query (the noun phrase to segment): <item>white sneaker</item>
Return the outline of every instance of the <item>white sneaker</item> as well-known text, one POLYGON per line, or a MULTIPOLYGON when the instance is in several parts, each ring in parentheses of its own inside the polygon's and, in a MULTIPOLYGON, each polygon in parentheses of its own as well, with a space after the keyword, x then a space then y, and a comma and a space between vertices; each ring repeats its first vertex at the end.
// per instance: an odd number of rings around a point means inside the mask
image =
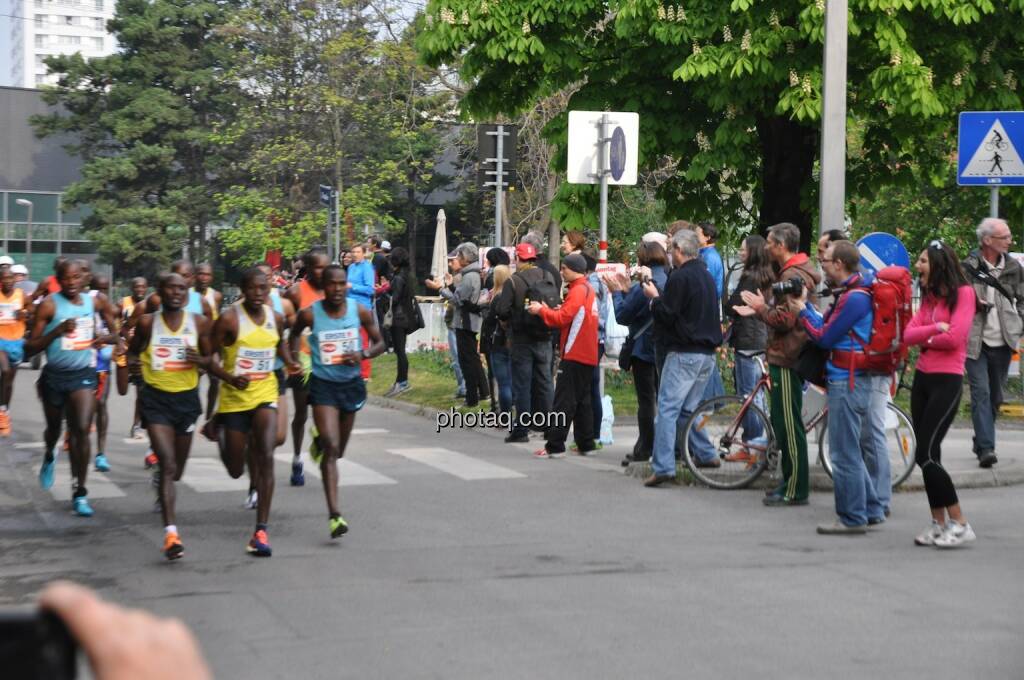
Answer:
POLYGON ((941 536, 935 539, 934 546, 941 548, 955 548, 972 541, 976 540, 976 535, 971 527, 968 523, 961 525, 949 519, 941 536))
POLYGON ((921 546, 932 546, 935 544, 935 540, 942 536, 943 529, 939 523, 933 520, 929 527, 914 539, 915 544, 921 546))
POLYGON ((246 500, 244 504, 244 509, 256 509, 258 504, 258 492, 254 490, 248 493, 248 495, 246 500))

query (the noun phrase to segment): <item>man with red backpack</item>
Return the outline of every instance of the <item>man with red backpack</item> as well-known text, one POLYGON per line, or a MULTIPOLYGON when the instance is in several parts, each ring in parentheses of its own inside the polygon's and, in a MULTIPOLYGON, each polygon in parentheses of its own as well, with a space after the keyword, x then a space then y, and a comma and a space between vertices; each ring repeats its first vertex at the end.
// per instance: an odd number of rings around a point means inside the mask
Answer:
POLYGON ((828 431, 837 518, 833 523, 818 525, 818 533, 845 535, 866 533, 867 527, 884 523, 887 509, 876 490, 879 484, 889 485, 888 454, 885 448, 878 449, 879 434, 883 443, 885 398, 879 399, 876 394, 880 386, 889 384, 896 366, 903 356, 902 331, 909 315, 909 272, 896 268, 882 269, 877 278, 859 273, 860 255, 855 245, 848 241, 837 241, 829 246, 821 263, 827 279, 834 287, 835 302, 823 318, 813 306, 801 300, 800 320, 811 342, 830 351, 827 363, 829 422, 828 431))

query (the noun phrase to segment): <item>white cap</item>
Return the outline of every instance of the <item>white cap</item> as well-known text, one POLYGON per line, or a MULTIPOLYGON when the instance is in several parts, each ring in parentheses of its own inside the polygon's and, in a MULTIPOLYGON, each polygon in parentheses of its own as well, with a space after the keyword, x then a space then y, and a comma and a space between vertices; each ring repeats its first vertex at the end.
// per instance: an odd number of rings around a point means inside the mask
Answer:
POLYGON ((380 246, 382 250, 391 250, 391 246, 390 242, 385 240, 386 241, 382 241, 381 246, 380 246))
POLYGON ((0 257, 0 266, 9 266, 14 264, 14 260, 8 256, 4 255, 0 257))
POLYGON ((659 244, 664 248, 667 249, 667 244, 668 240, 665 233, 652 231, 643 235, 642 242, 655 242, 659 244))
POLYGON ((21 264, 16 264, 11 267, 12 273, 16 274, 20 274, 27 275, 28 271, 26 266, 21 264))

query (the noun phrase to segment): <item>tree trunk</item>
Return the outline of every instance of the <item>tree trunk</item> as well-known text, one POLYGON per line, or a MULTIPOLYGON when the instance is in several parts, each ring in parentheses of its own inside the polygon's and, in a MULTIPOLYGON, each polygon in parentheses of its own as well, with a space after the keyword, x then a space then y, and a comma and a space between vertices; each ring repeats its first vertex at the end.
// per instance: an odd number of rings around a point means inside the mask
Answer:
POLYGON ((409 271, 412 271, 418 281, 418 276, 416 266, 416 256, 418 241, 418 208, 415 195, 415 190, 411 182, 406 191, 406 197, 409 214, 407 220, 408 246, 407 250, 409 255, 409 271))
POLYGON ((785 117, 758 119, 757 128, 762 150, 762 193, 759 214, 759 225, 763 233, 769 226, 782 222, 791 222, 801 229, 800 251, 809 253, 812 242, 816 240, 813 233, 813 211, 802 204, 802 191, 813 181, 812 175, 819 148, 819 134, 817 129, 804 126, 785 117))

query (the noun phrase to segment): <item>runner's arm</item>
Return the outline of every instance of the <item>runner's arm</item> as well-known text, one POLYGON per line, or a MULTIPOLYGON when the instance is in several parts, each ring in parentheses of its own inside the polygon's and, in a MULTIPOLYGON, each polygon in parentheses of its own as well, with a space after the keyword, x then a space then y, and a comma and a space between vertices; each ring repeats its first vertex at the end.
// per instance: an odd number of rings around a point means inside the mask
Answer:
POLYGON ((99 346, 109 344, 116 344, 118 341, 118 336, 114 329, 116 328, 115 321, 115 317, 113 313, 112 304, 108 297, 101 293, 96 296, 96 301, 99 305, 99 312, 109 332, 106 336, 97 337, 94 341, 94 346, 98 348, 99 346))
POLYGON ((359 306, 358 311, 359 316, 362 327, 367 333, 371 343, 369 349, 361 351, 363 358, 370 359, 377 356, 385 351, 386 345, 381 335, 374 315, 372 310, 359 306))
POLYGON ((45 325, 52 320, 56 310, 55 304, 52 299, 44 299, 37 310, 33 324, 31 337, 26 340, 25 347, 26 356, 29 357, 42 351, 54 340, 67 333, 74 331, 75 327, 75 319, 68 319, 54 327, 49 333, 44 333, 45 325))
POLYGON ((290 347, 290 343, 286 342, 284 337, 285 323, 285 316, 274 312, 279 338, 277 349, 277 354, 285 364, 289 373, 295 374, 301 371, 301 366, 294 358, 290 347))
POLYGON ((197 318, 197 323, 205 323, 206 329, 206 350, 202 349, 204 335, 200 334, 200 353, 205 359, 204 363, 196 362, 210 374, 230 384, 237 389, 245 389, 250 381, 246 376, 233 376, 224 369, 219 359, 225 345, 230 345, 237 341, 238 323, 237 315, 232 308, 219 317, 217 321, 212 323, 204 317, 197 318))
POLYGON ((299 344, 303 331, 312 326, 312 309, 308 308, 297 313, 295 317, 295 321, 291 329, 289 341, 289 348, 293 356, 298 352, 299 344))

